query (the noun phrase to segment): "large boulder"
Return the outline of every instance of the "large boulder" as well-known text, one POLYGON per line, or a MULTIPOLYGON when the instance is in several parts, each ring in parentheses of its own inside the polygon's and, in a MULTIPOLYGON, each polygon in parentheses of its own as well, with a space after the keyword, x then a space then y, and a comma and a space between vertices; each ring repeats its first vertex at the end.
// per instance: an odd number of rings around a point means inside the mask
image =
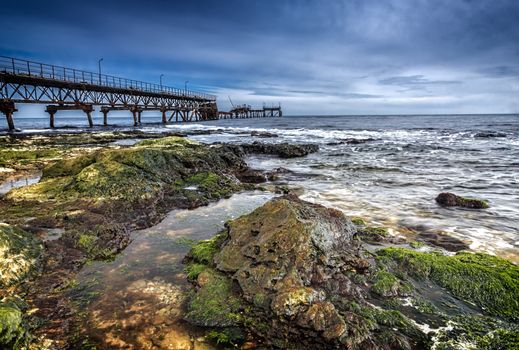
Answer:
POLYGON ((196 288, 187 305, 186 320, 194 324, 213 328, 211 332, 221 332, 233 343, 258 344, 267 348, 301 349, 452 349, 515 349, 519 344, 519 304, 516 297, 519 290, 519 266, 491 255, 462 252, 452 256, 436 252, 424 252, 398 247, 384 247, 374 251, 369 238, 371 252, 363 244, 367 237, 381 234, 382 230, 366 231, 365 225, 355 225, 340 211, 303 201, 294 196, 288 195, 272 200, 249 214, 228 222, 225 229, 212 239, 196 243, 186 258, 186 273, 196 288))
POLYGON ((224 327, 243 327, 257 336, 269 347, 298 348, 302 346, 314 349, 321 348, 382 348, 386 341, 396 339, 406 344, 411 348, 420 348, 426 337, 409 322, 401 321, 405 329, 392 330, 393 324, 385 321, 378 324, 373 318, 395 319, 404 316, 389 314, 384 310, 379 310, 368 303, 366 288, 370 269, 373 263, 356 238, 356 227, 340 211, 303 201, 294 196, 284 196, 272 200, 249 214, 229 222, 225 230, 212 240, 199 242, 186 258, 188 274, 194 282, 197 291, 188 304, 187 320, 198 325, 224 327))

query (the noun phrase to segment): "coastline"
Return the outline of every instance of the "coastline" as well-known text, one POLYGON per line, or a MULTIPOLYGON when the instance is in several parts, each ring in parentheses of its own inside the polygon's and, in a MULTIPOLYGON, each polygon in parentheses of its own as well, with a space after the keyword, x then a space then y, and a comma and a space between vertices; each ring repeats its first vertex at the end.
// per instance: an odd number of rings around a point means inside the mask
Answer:
MULTIPOLYGON (((131 231, 152 226, 160 222, 173 209, 192 209, 228 197, 237 192, 255 190, 268 190, 286 194, 292 192, 282 181, 285 171, 263 172, 252 169, 245 162, 247 148, 224 144, 204 145, 189 140, 175 131, 165 138, 161 133, 109 132, 104 135, 86 134, 51 136, 33 135, 21 137, 27 152, 21 159, 9 158, 15 171, 43 170, 41 183, 16 189, 0 199, 0 208, 3 214, 2 220, 24 229, 29 235, 21 234, 27 242, 49 237, 48 230, 59 229, 64 230, 57 239, 46 240, 42 248, 35 248, 28 260, 40 260, 27 268, 27 275, 11 279, 12 286, 2 292, 11 307, 20 310, 29 310, 27 319, 48 319, 41 327, 29 326, 36 342, 46 342, 57 348, 80 344, 86 338, 74 331, 76 325, 71 311, 76 307, 65 302, 64 294, 74 287, 74 277, 88 261, 113 260, 131 241, 131 231), (16 295, 23 295, 28 305, 24 306, 14 301, 16 295), (128 139, 135 140, 135 144, 121 144, 116 142, 128 139), (38 153, 42 148, 53 151, 46 153, 38 153), (256 184, 268 180, 267 185, 256 184)), ((425 253, 439 249, 437 245, 424 250, 428 242, 419 241, 410 234, 410 240, 390 236, 383 228, 374 228, 357 218, 356 226, 348 226, 360 236, 365 235, 365 244, 386 247, 399 245, 425 253)), ((283 155, 303 157, 315 150, 295 145, 257 147, 248 151, 262 153, 272 157, 283 155)), ((201 261, 191 255, 195 262, 213 268, 211 260, 201 261)), ((508 319, 512 328, 517 321, 514 315, 508 319)), ((197 274, 195 281, 199 292, 201 286, 197 274)), ((252 326, 260 340, 261 331, 252 326)), ((28 337, 23 326, 21 338, 28 337)), ((377 284, 369 279, 364 284, 377 284)), ((399 285, 405 282, 391 281, 399 285)), ((244 339, 249 343, 255 339, 244 339)))

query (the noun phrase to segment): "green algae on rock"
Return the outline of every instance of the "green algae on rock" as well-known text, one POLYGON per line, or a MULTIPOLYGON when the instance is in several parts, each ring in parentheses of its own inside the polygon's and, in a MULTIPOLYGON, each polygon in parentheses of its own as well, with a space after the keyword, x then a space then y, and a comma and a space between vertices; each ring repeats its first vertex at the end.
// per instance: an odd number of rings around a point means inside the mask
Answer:
POLYGON ((361 226, 357 231, 357 236, 363 241, 369 243, 377 243, 383 241, 389 234, 387 228, 383 227, 361 226))
POLYGON ((232 293, 232 285, 233 281, 225 275, 211 268, 207 268, 198 275, 196 281, 198 288, 197 292, 190 300, 187 307, 186 320, 196 325, 202 326, 223 327, 235 326, 239 318, 238 312, 240 309, 240 299, 232 293))
MULTIPOLYGON (((177 208, 193 208, 230 195, 244 188, 234 175, 246 168, 243 149, 221 145, 205 145, 177 137, 170 137, 121 148, 111 147, 99 150, 94 150, 82 155, 59 160, 44 167, 41 181, 36 184, 12 190, 0 199, 0 208, 5 214, 6 222, 26 225, 36 232, 46 228, 60 228, 65 230, 60 238, 46 243, 45 258, 46 274, 36 280, 26 280, 24 286, 28 291, 27 299, 35 309, 33 316, 47 320, 38 332, 48 333, 66 343, 71 334, 69 326, 72 322, 74 306, 61 295, 67 287, 67 283, 82 264, 90 260, 111 259, 130 243, 130 229, 147 227, 160 221, 168 211, 177 208)), ((200 277, 204 269, 194 269, 189 276, 194 279, 200 277)), ((226 283, 220 283, 221 291, 225 291, 226 283)), ((212 304, 199 304, 202 308, 212 304)), ((192 314, 196 314, 195 302, 192 314)))
MULTIPOLYGON (((249 214, 228 222, 225 230, 212 241, 203 241, 199 247, 195 245, 186 258, 188 270, 203 262, 207 267, 198 275, 192 300, 198 305, 210 304, 222 298, 202 292, 207 271, 228 282, 225 292, 218 294, 237 301, 233 310, 221 310, 209 307, 212 317, 221 317, 229 321, 228 326, 242 326, 246 333, 251 333, 260 338, 263 345, 294 349, 304 346, 308 348, 346 347, 354 349, 383 347, 387 343, 405 344, 401 348, 418 348, 427 342, 427 336, 419 331, 407 317, 392 310, 379 310, 368 301, 369 295, 365 290, 371 264, 354 237, 355 227, 340 211, 305 202, 293 196, 285 196, 272 200, 249 214), (344 304, 344 300, 356 300, 359 304, 357 314, 344 304), (199 254, 201 248, 210 254, 199 254), (350 279, 348 274, 361 277, 350 279)), ((216 291, 224 289, 213 287, 216 291)), ((202 320, 209 316, 203 314, 202 320)), ((186 319, 192 320, 192 315, 186 319)))
MULTIPOLYGON (((305 202, 293 196, 284 196, 272 200, 249 214, 228 222, 225 229, 214 238, 194 245, 186 258, 188 278, 195 285, 189 310, 198 312, 185 318, 191 322, 206 325, 209 318, 216 327, 215 332, 225 331, 228 327, 241 328, 244 334, 253 334, 249 341, 257 341, 261 346, 294 349, 300 348, 395 349, 514 349, 518 328, 517 284, 519 280, 518 267, 506 260, 483 254, 459 253, 451 257, 435 253, 422 253, 402 248, 386 248, 369 253, 356 238, 366 225, 353 225, 341 212, 305 202), (211 295, 208 290, 219 291, 211 295)), ((373 233, 384 235, 387 230, 375 228, 373 233)))
POLYGON ((448 192, 444 192, 439 194, 435 199, 437 203, 443 206, 449 207, 454 206, 463 207, 473 209, 485 209, 489 208, 488 202, 484 200, 464 197, 448 192))
MULTIPOLYGON (((202 184, 201 190, 213 197, 226 195, 233 190, 221 187, 229 187, 237 181, 217 181, 216 177, 235 169, 247 167, 239 154, 235 154, 232 149, 221 146, 206 146, 177 137, 169 137, 164 139, 154 140, 123 149, 109 149, 72 159, 61 161, 44 168, 42 180, 37 184, 12 191, 6 196, 12 200, 28 199, 33 200, 74 199, 115 200, 134 201, 155 198, 159 193, 173 188, 177 180, 184 180, 204 171, 212 177, 202 184)), ((190 180, 196 181, 197 177, 190 180)))
POLYGON ((18 303, 12 300, 5 300, 0 301, 0 348, 8 350, 16 350, 24 348, 27 348, 29 341, 29 333, 27 324, 23 316, 23 312, 18 303))
POLYGON ((30 233, 10 225, 4 223, 0 223, 0 287, 6 287, 21 281, 33 272, 37 271, 40 264, 41 256, 43 248, 41 242, 30 233))
POLYGON ((519 321, 519 298, 519 267, 511 262, 501 258, 481 253, 460 252, 453 256, 446 256, 439 253, 424 253, 401 248, 385 248, 377 252, 380 262, 393 270, 404 273, 412 278, 421 279, 427 279, 436 283, 450 292, 457 298, 476 305, 486 314, 506 319, 515 322, 519 321))

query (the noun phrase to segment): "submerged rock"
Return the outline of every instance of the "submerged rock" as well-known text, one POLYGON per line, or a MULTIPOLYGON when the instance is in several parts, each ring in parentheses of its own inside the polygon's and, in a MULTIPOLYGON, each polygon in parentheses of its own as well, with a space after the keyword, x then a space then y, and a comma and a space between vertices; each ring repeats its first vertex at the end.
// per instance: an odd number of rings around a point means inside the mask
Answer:
POLYGON ((507 137, 507 134, 500 132, 495 132, 491 131, 489 132, 479 132, 474 135, 475 138, 500 138, 507 137))
POLYGON ((436 253, 424 253, 402 248, 384 248, 372 253, 365 250, 356 235, 383 236, 388 232, 376 228, 367 233, 363 221, 355 225, 339 211, 303 201, 294 196, 283 196, 272 200, 249 214, 228 222, 225 229, 212 239, 196 244, 186 258, 188 278, 195 284, 195 292, 188 303, 187 320, 193 324, 216 327, 215 333, 241 329, 243 334, 251 334, 245 341, 270 348, 307 349, 333 348, 356 349, 429 349, 434 345, 438 349, 461 349, 463 345, 490 344, 485 348, 505 348, 503 344, 513 343, 518 334, 519 308, 519 267, 505 260, 483 254, 459 253, 451 257, 436 253))
POLYGON ((376 141, 376 139, 372 138, 347 138, 345 139, 340 139, 337 141, 327 143, 327 145, 331 146, 335 145, 348 144, 355 144, 353 145, 368 143, 366 142, 376 141))
POLYGON ((237 174, 237 177, 240 181, 248 183, 262 183, 267 181, 267 176, 263 171, 259 170, 249 169, 244 170, 244 171, 237 174))
POLYGON ((311 153, 316 153, 319 149, 318 145, 314 144, 298 144, 280 143, 278 144, 264 143, 256 141, 251 144, 242 144, 241 146, 246 153, 254 153, 276 155, 282 158, 292 158, 305 156, 311 153))
POLYGON ((456 206, 474 209, 485 209, 489 207, 488 202, 484 200, 462 197, 452 193, 447 192, 443 192, 438 195, 435 200, 440 205, 449 207, 452 206, 456 206))
POLYGON ((264 138, 269 138, 278 137, 278 135, 274 133, 267 132, 261 131, 252 131, 251 134, 251 136, 259 137, 264 138))

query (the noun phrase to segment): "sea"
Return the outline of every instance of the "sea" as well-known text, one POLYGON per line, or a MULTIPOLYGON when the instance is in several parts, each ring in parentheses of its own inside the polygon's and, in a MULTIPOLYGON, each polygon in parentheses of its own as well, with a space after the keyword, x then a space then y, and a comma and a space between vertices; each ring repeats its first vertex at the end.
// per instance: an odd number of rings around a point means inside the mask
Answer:
MULTIPOLYGON (((319 152, 301 158, 283 159, 264 156, 251 156, 246 160, 254 168, 264 170, 282 167, 292 171, 280 181, 299 190, 303 199, 342 210, 349 216, 362 217, 371 225, 388 227, 391 234, 408 236, 414 233, 431 233, 450 236, 463 242, 472 250, 498 255, 519 263, 519 114, 509 115, 436 115, 346 116, 291 116, 276 118, 244 119, 161 125, 160 116, 144 117, 144 125, 136 128, 145 131, 176 131, 189 134, 192 139, 205 143, 226 142, 230 143, 271 142, 310 143, 319 145, 319 152), (459 195, 487 200, 491 208, 483 210, 441 207, 434 200, 440 192, 452 192, 459 195), (274 134, 278 137, 250 136, 253 131, 274 134)), ((56 124, 59 128, 53 131, 46 130, 48 118, 20 118, 14 120, 23 133, 77 131, 85 130, 85 117, 79 114, 68 117, 57 116, 56 124)), ((115 113, 108 117, 113 129, 133 129, 129 115, 115 113)), ((5 120, 0 120, 0 129, 5 128, 5 120)), ((97 116, 93 121, 101 125, 101 119, 97 116)), ((106 130, 102 127, 94 127, 95 131, 106 130)))

